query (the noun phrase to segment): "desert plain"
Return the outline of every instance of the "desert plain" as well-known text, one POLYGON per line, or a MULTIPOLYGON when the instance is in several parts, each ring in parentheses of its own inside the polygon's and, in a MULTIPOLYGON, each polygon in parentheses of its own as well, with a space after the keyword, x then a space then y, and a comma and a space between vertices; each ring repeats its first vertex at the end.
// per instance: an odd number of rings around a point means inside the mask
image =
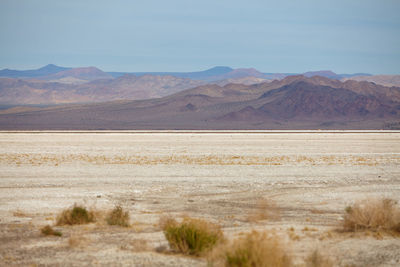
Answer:
POLYGON ((280 237, 295 266, 304 266, 307 255, 317 250, 337 266, 400 266, 400 237, 388 233, 364 232, 346 233, 339 231, 345 208, 356 201, 375 198, 389 198, 400 202, 400 131, 394 131, 198 131, 194 132, 166 131, 81 132, 0 132, 0 266, 208 266, 207 258, 185 256, 171 251, 159 225, 162 216, 201 218, 221 225, 225 238, 232 239, 252 230, 273 231, 280 237), (58 213, 76 203, 103 213, 119 204, 130 213, 130 227, 109 226, 100 221, 86 225, 68 226, 55 226, 63 235, 59 237, 41 235, 40 229, 47 224, 54 226, 58 213))

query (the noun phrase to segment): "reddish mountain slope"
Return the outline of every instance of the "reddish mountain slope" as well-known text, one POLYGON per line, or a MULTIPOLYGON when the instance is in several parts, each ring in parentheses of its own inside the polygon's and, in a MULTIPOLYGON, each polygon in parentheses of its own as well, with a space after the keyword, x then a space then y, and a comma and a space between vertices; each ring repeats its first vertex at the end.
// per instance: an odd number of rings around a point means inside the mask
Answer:
POLYGON ((298 81, 275 90, 269 91, 261 97, 274 99, 258 109, 263 111, 270 116, 277 118, 290 119, 300 118, 305 119, 351 119, 363 117, 380 117, 397 115, 396 105, 385 100, 379 99, 374 96, 367 96, 355 93, 349 90, 340 88, 334 88, 327 86, 322 86, 309 83, 302 81, 298 81))

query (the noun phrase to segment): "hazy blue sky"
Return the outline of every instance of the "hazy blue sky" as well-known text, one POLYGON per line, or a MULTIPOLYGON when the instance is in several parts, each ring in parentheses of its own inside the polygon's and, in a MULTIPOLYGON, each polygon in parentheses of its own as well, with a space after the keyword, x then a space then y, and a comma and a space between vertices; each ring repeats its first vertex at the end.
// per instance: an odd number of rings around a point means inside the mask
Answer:
POLYGON ((218 65, 236 67, 253 67, 265 72, 304 72, 310 70, 330 69, 338 73, 350 73, 359 72, 400 74, 400 0, 296 0, 264 1, 248 0, 244 1, 224 0, 147 0, 133 1, 37 0, 0 0, 0 68, 12 68, 23 69, 36 68, 49 63, 65 66, 96 66, 107 71, 187 71, 204 69, 218 65))

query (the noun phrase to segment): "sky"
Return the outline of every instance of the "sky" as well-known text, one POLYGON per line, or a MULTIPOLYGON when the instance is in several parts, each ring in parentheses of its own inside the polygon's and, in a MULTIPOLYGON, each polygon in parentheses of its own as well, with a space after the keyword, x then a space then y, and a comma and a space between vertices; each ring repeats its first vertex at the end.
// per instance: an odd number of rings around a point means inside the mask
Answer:
POLYGON ((263 72, 299 73, 318 70, 332 70, 337 73, 400 74, 400 0, 282 0, 278 1, 258 0, 123 0, 104 1, 100 0, 0 0, 0 68, 23 69, 34 69, 50 63, 68 67, 95 66, 105 71, 196 71, 218 66, 229 66, 235 68, 255 68, 263 72))

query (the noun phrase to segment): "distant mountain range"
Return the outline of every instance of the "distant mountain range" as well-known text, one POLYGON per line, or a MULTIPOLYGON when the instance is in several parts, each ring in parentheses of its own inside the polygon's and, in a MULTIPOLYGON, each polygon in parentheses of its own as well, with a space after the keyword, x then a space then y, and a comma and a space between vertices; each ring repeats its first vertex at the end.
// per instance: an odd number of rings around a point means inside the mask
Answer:
MULTIPOLYGON (((161 97, 204 84, 216 84, 221 86, 231 83, 248 85, 271 81, 275 79, 282 79, 290 75, 289 73, 263 73, 253 68, 243 68, 235 69, 221 66, 198 72, 139 72, 133 73, 111 72, 105 72, 95 67, 67 68, 50 64, 39 69, 33 70, 13 70, 5 69, 0 71, 0 105, 32 104, 90 103, 118 100, 136 100, 161 97)), ((304 72, 305 77, 321 76, 336 79, 351 79, 351 74, 337 74, 330 71, 304 72)), ((359 79, 375 76, 358 76, 361 74, 353 74, 359 79)), ((384 78, 379 80, 383 82, 384 78)))
POLYGON ((287 73, 264 73, 252 68, 244 68, 234 69, 222 66, 196 72, 142 72, 138 73, 104 72, 96 67, 66 68, 50 64, 40 69, 19 71, 6 69, 0 71, 0 129, 179 129, 361 129, 400 128, 400 98, 399 75, 337 74, 331 71, 321 71, 307 72, 302 75, 295 75, 287 73))
POLYGON ((115 77, 118 77, 127 74, 133 74, 137 76, 147 75, 166 76, 173 76, 182 78, 186 78, 198 80, 208 80, 213 79, 212 76, 216 80, 221 80, 222 77, 227 74, 235 70, 231 68, 223 66, 218 66, 204 71, 190 72, 133 72, 129 73, 125 72, 111 72, 109 73, 115 77))
MULTIPOLYGON (((113 77, 116 78, 128 74, 133 74, 137 76, 149 75, 164 76, 171 76, 190 79, 207 81, 207 82, 227 79, 249 77, 253 77, 267 79, 282 79, 287 76, 300 74, 298 73, 263 73, 253 68, 243 68, 235 69, 225 66, 218 66, 204 71, 188 72, 104 72, 94 67, 74 68, 61 67, 53 64, 49 64, 41 68, 32 70, 14 70, 6 69, 0 70, 0 77, 17 78, 34 78, 47 80, 52 79, 57 79, 61 78, 72 77, 84 80, 89 80, 109 78, 113 77)), ((370 76, 370 74, 361 73, 351 74, 337 74, 331 71, 315 71, 303 73, 306 77, 321 76, 333 79, 338 79, 347 78, 355 76, 370 76)))
MULTIPOLYGON (((124 100, 92 104, 75 104, 47 107, 14 107, 0 112, 0 130, 41 130, 45 129, 58 130, 89 129, 380 129, 385 128, 392 129, 400 126, 400 87, 387 87, 364 81, 360 82, 351 80, 344 82, 319 76, 306 77, 298 75, 287 77, 283 79, 249 85, 231 83, 221 86, 214 84, 205 84, 159 98, 132 101, 124 100)), ((140 79, 147 76, 129 76, 124 78, 140 79)), ((112 86, 104 86, 105 91, 112 86)), ((111 83, 119 78, 107 81, 111 83)))
POLYGON ((60 67, 53 64, 49 64, 41 68, 32 70, 16 70, 6 69, 0 70, 0 77, 19 78, 34 78, 42 76, 45 76, 57 73, 58 72, 67 70, 72 68, 60 67))
POLYGON ((91 81, 101 79, 111 79, 114 77, 113 76, 107 73, 106 73, 95 67, 85 67, 81 68, 73 68, 50 74, 49 75, 36 77, 37 78, 45 80, 51 80, 56 81, 60 79, 71 77, 85 81, 91 81))

